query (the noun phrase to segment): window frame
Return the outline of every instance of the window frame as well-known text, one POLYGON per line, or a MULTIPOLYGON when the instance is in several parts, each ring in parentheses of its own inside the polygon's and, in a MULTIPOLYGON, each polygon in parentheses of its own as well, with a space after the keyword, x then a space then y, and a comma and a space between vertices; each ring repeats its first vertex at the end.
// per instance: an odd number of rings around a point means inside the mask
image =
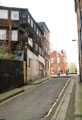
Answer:
POLYGON ((31 18, 29 14, 28 15, 28 23, 31 24, 31 18))
POLYGON ((28 37, 28 43, 32 48, 33 46, 33 39, 30 37, 28 37))
POLYGON ((18 30, 12 30, 11 32, 11 41, 13 41, 17 42, 18 40, 18 30), (13 31, 14 33, 15 31, 17 36, 16 39, 12 39, 15 37, 12 37, 13 33, 12 35, 13 31))
POLYGON ((12 10, 11 13, 11 20, 19 20, 19 11, 16 11, 12 10), (18 18, 16 18, 15 19, 14 14, 18 14, 18 18))
POLYGON ((52 56, 50 60, 52 64, 53 62, 54 64, 54 58, 52 56))
POLYGON ((6 15, 6 17, 3 17, 4 13, 3 15, 2 12, 0 13, 2 14, 2 18, 1 16, 0 19, 8 19, 8 14, 8 10, 4 9, 0 9, 0 11, 1 11, 7 12, 6 15))
POLYGON ((35 49, 38 53, 38 49, 39 47, 37 43, 35 43, 35 49))
POLYGON ((54 67, 52 65, 51 69, 51 73, 54 73, 54 67), (52 70, 52 68, 53 68, 53 69, 52 70))
POLYGON ((7 31, 3 29, 0 29, 0 31, 5 31, 5 38, 2 37, 2 35, 0 35, 1 36, 0 41, 2 40, 6 40, 6 37, 7 31))

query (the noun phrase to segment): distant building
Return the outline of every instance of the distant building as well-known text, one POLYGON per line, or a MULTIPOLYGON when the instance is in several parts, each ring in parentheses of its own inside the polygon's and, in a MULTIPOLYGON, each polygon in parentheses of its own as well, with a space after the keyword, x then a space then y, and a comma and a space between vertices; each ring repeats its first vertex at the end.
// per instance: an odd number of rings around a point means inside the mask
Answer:
POLYGON ((70 63, 68 66, 68 67, 69 72, 68 70, 69 74, 76 74, 77 72, 77 68, 76 63, 70 63))
POLYGON ((58 59, 57 57, 57 53, 58 52, 54 51, 50 54, 50 75, 57 75, 57 71, 58 72, 61 74, 66 74, 67 66, 68 66, 67 62, 66 53, 65 54, 63 53, 61 52, 63 51, 59 52, 58 53, 58 59))

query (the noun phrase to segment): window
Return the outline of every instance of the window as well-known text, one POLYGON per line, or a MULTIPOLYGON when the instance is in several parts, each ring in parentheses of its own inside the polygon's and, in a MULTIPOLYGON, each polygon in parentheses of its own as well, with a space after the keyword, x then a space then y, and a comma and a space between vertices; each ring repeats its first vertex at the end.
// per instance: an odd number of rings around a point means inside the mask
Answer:
POLYGON ((51 63, 54 63, 54 58, 51 58, 51 63))
POLYGON ((8 19, 8 10, 0 10, 0 18, 3 19, 8 19))
POLYGON ((58 63, 60 63, 60 58, 58 56, 58 63))
POLYGON ((29 67, 30 69, 31 60, 29 57, 29 67))
POLYGON ((14 20, 19 20, 19 11, 11 11, 11 19, 14 20))
POLYGON ((46 53, 48 53, 48 48, 46 48, 46 53))
POLYGON ((38 34, 40 38, 41 36, 41 32, 39 30, 38 34))
POLYGON ((28 43, 32 48, 33 46, 33 42, 32 38, 28 38, 28 43))
POLYGON ((34 25, 34 30, 36 33, 37 29, 37 28, 35 24, 34 25))
POLYGON ((48 54, 49 56, 50 52, 48 49, 48 54))
POLYGON ((42 56, 44 56, 44 51, 42 51, 42 56))
POLYGON ((51 67, 51 73, 54 73, 54 67, 51 67))
POLYGON ((37 36, 39 34, 39 30, 37 28, 37 36))
POLYGON ((44 45, 44 51, 46 51, 46 47, 44 45))
POLYGON ((0 30, 0 40, 6 40, 6 30, 0 30))
POLYGON ((36 59, 36 71, 38 71, 39 67, 39 63, 36 59))
POLYGON ((30 16, 28 14, 28 22, 30 25, 30 16))
POLYGON ((41 56, 42 50, 39 46, 39 53, 41 56))
POLYGON ((12 30, 11 33, 11 40, 14 41, 18 41, 18 30, 12 30))
POLYGON ((35 50, 38 51, 38 44, 35 43, 35 50))
POLYGON ((49 69, 49 61, 47 59, 45 62, 45 68, 48 69, 49 69))
POLYGON ((33 20, 31 18, 31 26, 33 29, 33 20))

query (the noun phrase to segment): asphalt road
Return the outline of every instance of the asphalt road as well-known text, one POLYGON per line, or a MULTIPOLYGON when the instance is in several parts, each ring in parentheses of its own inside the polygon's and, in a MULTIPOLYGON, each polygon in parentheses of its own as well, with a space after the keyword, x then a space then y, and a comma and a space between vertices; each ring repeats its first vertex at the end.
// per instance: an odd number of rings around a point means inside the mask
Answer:
POLYGON ((63 88, 65 84, 69 78, 52 78, 40 86, 35 88, 34 89, 27 92, 22 95, 19 96, 2 105, 0 105, 0 119, 3 120, 39 120, 43 118, 50 109, 55 100, 56 99, 63 88))

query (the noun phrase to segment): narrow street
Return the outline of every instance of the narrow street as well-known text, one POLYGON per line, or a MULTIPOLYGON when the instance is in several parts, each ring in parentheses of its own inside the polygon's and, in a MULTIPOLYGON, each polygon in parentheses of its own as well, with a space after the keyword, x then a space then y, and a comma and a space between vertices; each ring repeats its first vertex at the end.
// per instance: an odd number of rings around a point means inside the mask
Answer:
POLYGON ((66 83, 69 78, 52 78, 50 79, 39 86, 19 96, 11 100, 6 103, 5 103, 2 105, 0 105, 0 119, 9 120, 39 120, 43 118, 44 118, 44 117, 48 112, 52 106, 54 102, 60 93, 66 83))

